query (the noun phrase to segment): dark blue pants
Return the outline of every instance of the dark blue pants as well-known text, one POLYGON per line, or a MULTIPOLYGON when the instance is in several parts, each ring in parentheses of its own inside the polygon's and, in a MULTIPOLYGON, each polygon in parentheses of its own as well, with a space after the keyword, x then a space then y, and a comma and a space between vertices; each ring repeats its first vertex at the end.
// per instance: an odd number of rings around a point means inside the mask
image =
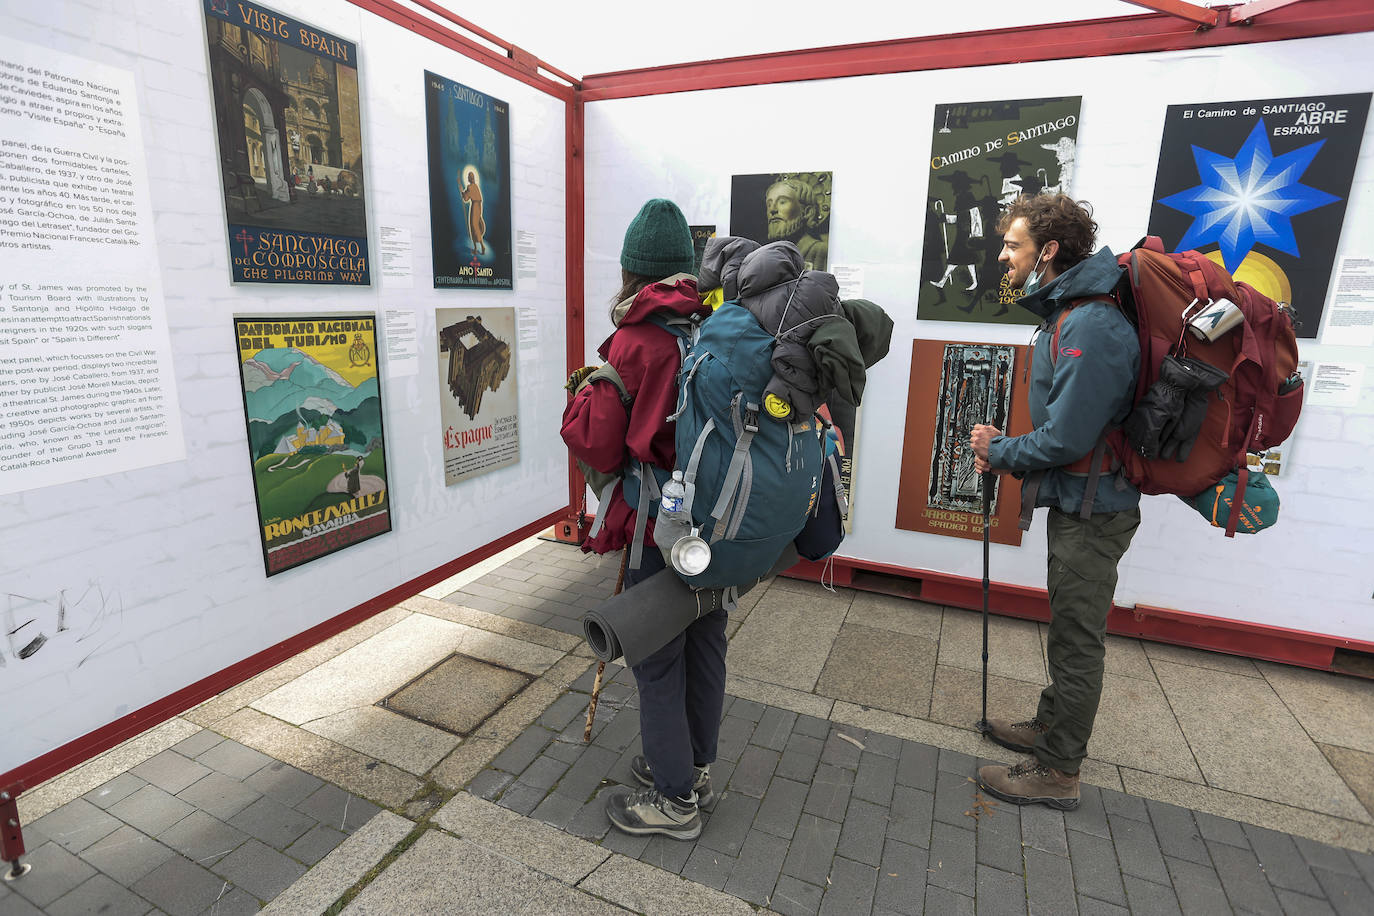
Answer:
MULTIPOLYGON (((723 607, 694 621, 685 631, 632 668, 639 690, 641 734, 644 754, 652 769, 656 789, 667 796, 680 797, 690 794, 696 776, 693 767, 714 763, 724 697, 727 612, 723 607)), ((627 570, 626 583, 628 588, 666 567, 659 549, 645 546, 640 570, 627 570)))

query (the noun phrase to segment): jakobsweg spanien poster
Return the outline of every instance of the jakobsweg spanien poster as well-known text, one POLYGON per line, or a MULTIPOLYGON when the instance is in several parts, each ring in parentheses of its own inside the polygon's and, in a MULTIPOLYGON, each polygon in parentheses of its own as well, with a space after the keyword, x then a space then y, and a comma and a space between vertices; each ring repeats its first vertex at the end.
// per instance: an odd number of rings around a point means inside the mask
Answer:
POLYGON ((1149 222, 1149 234, 1160 236, 1168 251, 1197 250, 1225 268, 1236 278, 1296 312, 1298 337, 1315 338, 1319 332, 1335 254, 1370 103, 1371 93, 1176 105, 1167 110, 1149 222))

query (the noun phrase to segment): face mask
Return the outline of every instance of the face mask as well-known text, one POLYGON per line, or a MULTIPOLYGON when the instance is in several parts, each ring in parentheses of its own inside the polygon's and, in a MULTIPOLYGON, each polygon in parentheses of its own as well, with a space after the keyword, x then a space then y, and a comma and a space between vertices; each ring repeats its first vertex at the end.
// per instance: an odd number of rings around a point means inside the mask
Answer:
MULTIPOLYGON (((1022 289, 1022 296, 1029 296, 1039 290, 1041 280, 1049 265, 1047 263, 1040 266, 1038 272, 1033 271, 1026 281, 1022 289)), ((1037 251, 1037 264, 1042 252, 1037 251)))

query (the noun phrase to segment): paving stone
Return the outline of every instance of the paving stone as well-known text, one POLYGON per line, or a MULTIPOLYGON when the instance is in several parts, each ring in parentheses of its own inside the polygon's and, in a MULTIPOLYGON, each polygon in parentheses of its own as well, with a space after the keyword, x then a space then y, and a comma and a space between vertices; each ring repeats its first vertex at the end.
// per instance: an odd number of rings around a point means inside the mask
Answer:
POLYGON ((769 900, 769 910, 787 916, 814 916, 820 909, 825 889, 785 874, 779 880, 769 900))
POLYGON ((171 849, 132 827, 123 826, 118 830, 82 851, 81 858, 125 886, 129 886, 153 870, 175 854, 171 849))
POLYGON ((209 729, 202 730, 186 738, 174 745, 169 749, 189 758, 195 758, 226 740, 223 736, 209 729))
POLYGON ((970 781, 967 774, 948 770, 939 770, 937 778, 934 814, 936 820, 963 827, 971 826, 967 813, 971 808, 977 788, 976 783, 970 781))
POLYGON ((751 745, 741 754, 729 787, 733 791, 759 798, 763 797, 771 781, 780 758, 779 752, 751 745))
POLYGON ((566 828, 573 818, 585 803, 583 799, 575 799, 568 796, 553 792, 542 799, 531 813, 532 818, 548 824, 561 830, 566 828))
MULTIPOLYGON (((651 838, 650 836, 634 836, 613 828, 604 831, 604 837, 601 841, 602 848, 619 853, 628 857, 637 859, 647 846, 651 838)), ((608 826, 606 816, 602 813, 599 820, 608 826)), ((704 848, 697 845, 698 849, 704 848)), ((600 810, 604 812, 604 806, 600 810)), ((724 878, 721 884, 723 886, 724 878)))
POLYGON ((879 755, 866 750, 861 756, 853 787, 853 797, 886 806, 890 804, 896 782, 897 760, 892 757, 879 755))
POLYGON ((671 839, 660 835, 652 837, 638 858, 642 862, 675 874, 679 873, 685 865, 695 844, 671 839))
POLYGON ((321 824, 317 825, 284 850, 287 855, 307 866, 313 866, 346 839, 346 834, 321 824))
POLYGON ((537 720, 538 724, 554 732, 560 731, 573 721, 585 717, 588 704, 588 695, 581 693, 573 692, 563 694, 554 701, 537 720))
POLYGON ((1320 899, 1306 896, 1289 890, 1279 888, 1275 891, 1286 916, 1324 916, 1328 914, 1335 916, 1336 912, 1324 898, 1320 899))
POLYGON ((1151 800, 1146 803, 1162 853, 1166 856, 1210 866, 1211 860, 1200 830, 1190 810, 1181 807, 1151 800))
POLYGON ((207 910, 219 897, 224 888, 225 880, 181 856, 177 855, 162 864, 132 886, 131 890, 148 900, 171 916, 195 916, 207 910))
MULTIPOLYGON (((119 775, 86 793, 82 798, 101 809, 106 809, 146 785, 145 781, 127 772, 119 775)), ((26 834, 34 827, 31 823, 24 827, 26 834)))
POLYGON ((273 761, 255 772, 243 781, 246 786, 288 806, 295 806, 315 792, 323 785, 323 781, 318 778, 279 761, 273 761))
POLYGON ((1027 916, 1027 903, 1024 879, 1019 870, 1014 874, 980 863, 976 868, 977 908, 980 916, 1027 916))
POLYGON ((1141 821, 1149 821, 1145 799, 1110 789, 1101 789, 1101 795, 1105 809, 1109 816, 1113 814, 1130 818, 1141 821))
POLYGON ((1270 884, 1277 888, 1285 888, 1310 896, 1323 896, 1322 889, 1292 836, 1254 825, 1244 824, 1243 829, 1270 884))
POLYGON ((512 774, 497 770, 485 769, 471 780, 466 791, 475 796, 490 801, 495 799, 513 782, 515 778, 512 774))
POLYGON ((839 768, 822 762, 818 767, 804 807, 804 812, 837 822, 843 822, 851 793, 854 774, 852 770, 839 768))
MULTIPOLYGON (((47 916, 84 916, 97 913, 101 916, 142 916, 150 910, 150 904, 103 874, 96 874, 45 908, 47 916)), ((4 900, 0 897, 0 911, 5 911, 4 900)))
POLYGON ((44 916, 43 911, 29 902, 17 893, 10 890, 7 885, 0 883, 0 912, 7 916, 44 916))
POLYGON ((547 790, 536 788, 517 781, 502 794, 498 801, 499 805, 522 815, 529 816, 535 809, 547 794, 547 790))
POLYGON ((1029 912, 1038 916, 1056 916, 1075 913, 1076 905, 1071 864, 1067 858, 1033 847, 1024 850, 1026 890, 1029 912))
POLYGON ((1256 856, 1248 847, 1244 849, 1217 841, 1209 841, 1208 845, 1216 872, 1233 907, 1252 913, 1267 914, 1281 913, 1281 909, 1256 856))
POLYGON ((1123 906, 1126 902, 1119 864, 1110 842, 1104 843, 1096 836, 1078 831, 1073 823, 1066 819, 1068 842, 1075 886, 1080 893, 1096 899, 1123 906))
POLYGON ((936 783, 936 776, 938 769, 938 749, 931 746, 903 740, 896 780, 899 785, 904 785, 930 792, 934 791, 936 783))
POLYGON ((759 722, 764 714, 766 707, 758 702, 737 698, 731 709, 731 714, 755 723, 759 722))
POLYGON ((1078 807, 1064 816, 1067 828, 1107 839, 1111 837, 1100 789, 1096 786, 1080 782, 1080 803, 1078 807))
MULTIPOLYGON (((579 618, 565 617, 555 614, 542 625, 548 628, 574 636, 583 636, 583 630, 579 618)), ((564 606, 571 613, 577 613, 577 609, 564 606)), ((545 607, 554 607, 552 602, 545 607)))
POLYGON ((1080 894, 1077 899, 1079 916, 1130 916, 1130 912, 1126 907, 1106 902, 1080 894))
POLYGON ((933 884, 929 884, 926 889, 925 904, 925 913, 942 916, 974 916, 975 906, 973 898, 955 892, 933 884))
POLYGON ((518 775, 540 756, 553 738, 554 734, 546 729, 536 726, 524 731, 490 762, 489 767, 518 775))
POLYGON ((1361 877, 1344 872, 1333 871, 1323 867, 1314 865, 1311 870, 1325 893, 1326 899, 1340 916, 1367 916, 1374 907, 1374 894, 1361 877))
POLYGON ((158 840, 200 865, 210 867, 250 839, 246 834, 203 811, 194 811, 190 815, 159 835, 158 840))
POLYGON ((821 757, 821 762, 830 766, 852 770, 857 770, 861 754, 861 748, 841 735, 858 740, 857 735, 861 730, 847 726, 834 726, 826 740, 821 757))
POLYGON ((95 869, 84 861, 53 842, 45 842, 24 857, 24 862, 33 866, 20 882, 7 883, 8 888, 38 907, 44 907, 81 885, 96 874, 95 869))
MULTIPOLYGON (((723 889, 738 860, 734 857, 698 844, 694 844, 690 856, 681 871, 682 877, 700 884, 719 890, 723 889)), ((602 847, 608 847, 604 842, 602 847)))
POLYGON ((623 710, 595 737, 594 744, 614 751, 618 753, 623 751, 627 748, 639 737, 640 731, 639 717, 629 710, 623 710))
POLYGON ((33 827, 41 834, 70 852, 77 853, 114 832, 122 826, 120 821, 92 803, 78 798, 33 821, 33 827))
POLYGON ((619 755, 609 749, 593 746, 586 749, 580 757, 564 774, 557 785, 559 793, 575 799, 590 799, 597 791, 607 777, 611 768, 616 762, 619 755))
MULTIPOLYGON (((581 742, 568 742, 556 740, 545 749, 544 754, 559 760, 570 765, 578 760, 588 745, 581 742)), ((641 753, 637 743, 631 746, 633 753, 641 753)))
MULTIPOLYGON (((783 866, 783 873, 813 884, 823 883, 823 877, 829 873, 832 860, 835 856, 841 832, 841 824, 817 818, 813 815, 803 815, 797 824, 788 854, 783 866)), ((768 805, 768 799, 764 799, 764 807, 768 805)))
POLYGON ((874 900, 875 909, 882 908, 891 912, 921 916, 928 865, 928 855, 925 849, 889 839, 885 846, 877 876, 877 883, 874 900))
POLYGON ((1142 821, 1123 815, 1111 813, 1108 817, 1112 835, 1112 841, 1116 849, 1122 872, 1156 884, 1169 884, 1168 871, 1152 825, 1147 821, 1142 821))
POLYGON ((232 817, 261 797, 261 793, 247 786, 244 782, 219 772, 211 772, 203 778, 180 792, 177 797, 216 818, 226 820, 232 817))
POLYGON ((797 718, 797 713, 774 707, 767 707, 758 722, 750 739, 751 744, 781 752, 785 749, 797 718))
POLYGON ((1248 849, 1249 843, 1240 824, 1236 821, 1215 816, 1205 812, 1193 811, 1193 815, 1204 841, 1223 843, 1248 849))
POLYGON ((932 793, 909 786, 899 786, 895 791, 887 828, 887 837, 922 848, 930 848, 935 798, 932 793))
POLYGON ((879 732, 869 732, 865 741, 865 750, 880 756, 891 758, 895 760, 900 758, 904 742, 901 738, 879 732))
MULTIPOLYGON (((566 830, 572 835, 593 841, 599 841, 621 832, 612 829, 605 811, 606 800, 609 796, 624 791, 620 786, 606 786, 584 804, 568 823, 566 830)), ((635 858, 644 844, 635 845, 633 856, 622 843, 613 849, 635 858)), ((623 840, 643 840, 647 843, 647 837, 631 838, 627 835, 621 834, 623 840)))
POLYGON ((568 764, 543 754, 519 775, 519 780, 528 785, 547 790, 552 789, 569 768, 568 764))
POLYGON ((1374 887, 1374 854, 1352 850, 1348 850, 1348 854, 1353 862, 1363 875, 1367 883, 1374 887))
MULTIPOLYGON (((883 855, 884 841, 889 819, 889 810, 870 802, 855 800, 849 805, 839 838, 836 852, 852 860, 876 866, 880 864, 883 855)), ((928 822, 923 842, 929 843, 929 827, 928 822)), ((805 819, 815 815, 804 815, 805 819)))
POLYGON ((787 841, 761 831, 751 830, 745 838, 739 854, 739 860, 724 888, 723 892, 761 906, 766 904, 778 880, 788 849, 787 841))
POLYGON ((740 856, 742 848, 759 807, 760 802, 753 797, 731 793, 716 806, 698 841, 702 845, 736 857, 740 856))
POLYGON ((754 824, 755 828, 789 840, 793 837, 809 792, 808 784, 774 777, 769 785, 766 793, 763 797, 754 824))
POLYGON ((828 720, 808 715, 800 715, 794 727, 794 732, 820 739, 824 741, 830 735, 831 725, 828 720))
POLYGON ((1186 916, 1207 916, 1230 911, 1230 905, 1220 880, 1212 867, 1185 860, 1166 857, 1166 864, 1170 872, 1171 882, 1181 908, 1186 916))
POLYGON ((131 768, 130 772, 135 776, 165 791, 169 794, 174 795, 206 775, 210 771, 206 766, 171 750, 166 750, 131 768))
POLYGON ((842 858, 835 858, 830 874, 830 882, 826 887, 820 911, 825 916, 848 916, 852 914, 870 912, 873 904, 877 880, 877 868, 842 858))
POLYGON ((980 814, 974 821, 977 840, 977 862, 1006 872, 1020 874, 1024 873, 1023 852, 1021 838, 1020 809, 1013 805, 1001 804, 993 812, 980 814))
POLYGON ((979 759, 966 754, 941 747, 938 753, 937 769, 966 777, 975 776, 979 763, 979 759))
MULTIPOLYGON (((283 805, 264 796, 227 821, 230 825, 280 850, 288 847, 313 827, 318 819, 300 811, 283 805)), ((337 826, 338 821, 334 821, 330 826, 337 826)))
POLYGON ((722 721, 717 742, 717 755, 721 758, 737 761, 744 751, 753 732, 755 723, 748 719, 728 713, 722 721))
POLYGON ((929 882, 967 896, 974 896, 975 890, 976 837, 973 831, 937 821, 932 827, 928 866, 929 882))
POLYGON ((1027 805, 1020 809, 1020 819, 1023 844, 1058 856, 1068 856, 1067 839, 1065 833, 1065 818, 1062 812, 1040 805, 1027 805))
POLYGON ((147 785, 110 807, 110 812, 126 823, 148 834, 155 836, 194 811, 192 806, 154 785, 147 785))
POLYGON ((351 833, 369 821, 381 809, 371 802, 356 796, 332 784, 324 784, 307 798, 295 806, 297 810, 328 826, 346 833, 351 833))
POLYGON ((213 871, 259 899, 270 900, 277 896, 306 872, 307 867, 272 848, 254 840, 249 841, 211 867, 213 871))
POLYGON ((1128 873, 1123 878, 1131 916, 1181 916, 1182 912, 1172 887, 1167 884, 1152 883, 1128 873))
POLYGON ((1315 841, 1304 837, 1295 836, 1293 839, 1303 858, 1313 867, 1321 867, 1329 870, 1358 876, 1360 873, 1344 849, 1315 841))
POLYGON ((805 735, 795 731, 789 737, 776 770, 776 775, 809 783, 814 775, 824 744, 821 739, 805 735))

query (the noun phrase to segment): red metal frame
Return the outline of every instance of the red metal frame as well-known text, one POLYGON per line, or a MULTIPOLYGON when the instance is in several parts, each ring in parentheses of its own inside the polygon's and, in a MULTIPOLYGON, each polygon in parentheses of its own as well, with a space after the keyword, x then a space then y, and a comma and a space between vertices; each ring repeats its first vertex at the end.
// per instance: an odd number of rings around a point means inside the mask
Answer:
POLYGON ((1219 15, 1217 10, 1203 7, 1180 0, 1124 0, 1128 3, 1171 15, 1180 17, 1204 27, 1212 27, 1218 25, 1219 15))
POLYGON ((1300 2, 1302 0, 1252 0, 1228 10, 1232 22, 1248 25, 1252 24, 1254 17, 1300 2))

